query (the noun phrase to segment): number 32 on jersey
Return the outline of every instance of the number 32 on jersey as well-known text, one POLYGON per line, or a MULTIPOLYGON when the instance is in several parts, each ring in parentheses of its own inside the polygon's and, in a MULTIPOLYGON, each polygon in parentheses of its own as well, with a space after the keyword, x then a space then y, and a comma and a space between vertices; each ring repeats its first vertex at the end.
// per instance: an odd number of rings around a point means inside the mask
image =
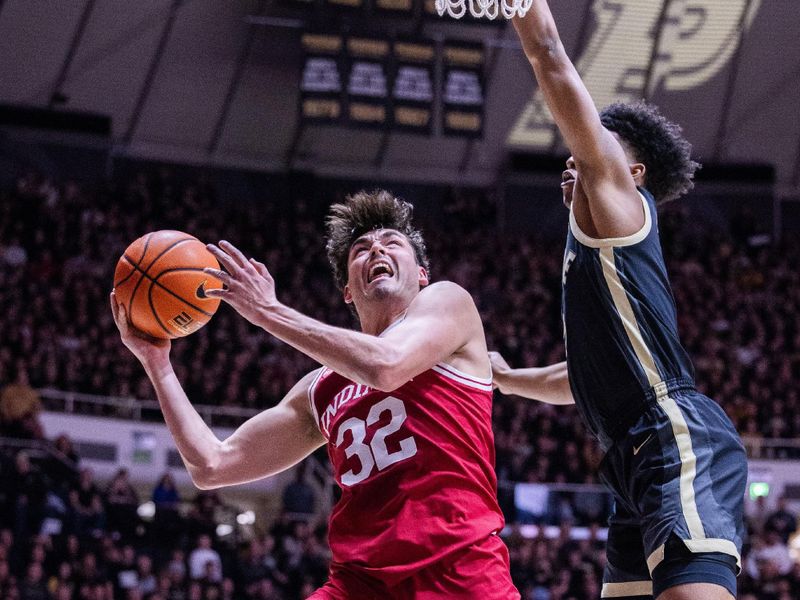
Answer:
POLYGON ((403 401, 391 395, 372 406, 366 420, 355 417, 348 418, 339 425, 336 441, 337 449, 344 443, 345 433, 349 431, 352 436, 352 442, 345 449, 346 458, 357 457, 360 463, 359 468, 352 469, 341 475, 341 484, 348 487, 359 483, 371 475, 374 470, 381 471, 398 462, 416 455, 417 445, 412 435, 399 441, 399 449, 393 452, 387 451, 386 438, 400 429, 407 416, 403 401), (368 429, 376 424, 385 412, 389 412, 391 416, 390 421, 375 431, 369 443, 365 443, 368 429))

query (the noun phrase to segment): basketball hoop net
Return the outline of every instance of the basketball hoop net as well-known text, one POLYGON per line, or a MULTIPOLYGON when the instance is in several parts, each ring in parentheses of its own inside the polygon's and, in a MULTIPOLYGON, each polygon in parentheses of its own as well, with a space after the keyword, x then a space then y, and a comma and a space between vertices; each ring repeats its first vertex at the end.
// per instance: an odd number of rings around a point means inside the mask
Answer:
POLYGON ((524 16, 531 8, 533 0, 435 0, 435 6, 438 14, 442 17, 446 14, 455 19, 461 19, 468 10, 473 17, 493 20, 499 17, 510 19, 516 16, 524 16))

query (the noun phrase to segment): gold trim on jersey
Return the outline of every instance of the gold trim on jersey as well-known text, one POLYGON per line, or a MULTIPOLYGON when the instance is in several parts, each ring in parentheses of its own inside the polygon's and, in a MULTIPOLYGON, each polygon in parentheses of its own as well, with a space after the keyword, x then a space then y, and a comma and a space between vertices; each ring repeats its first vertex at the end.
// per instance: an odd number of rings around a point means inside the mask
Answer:
MULTIPOLYGON (((740 565, 740 557, 734 543, 729 540, 707 538, 697 507, 694 485, 697 473, 697 460, 693 447, 690 430, 683 414, 677 402, 669 396, 668 388, 661 378, 652 354, 643 337, 627 293, 620 279, 616 266, 614 247, 600 247, 599 254, 604 276, 619 317, 634 352, 650 384, 655 390, 658 404, 670 421, 681 464, 679 484, 682 514, 687 526, 690 539, 682 540, 691 552, 719 552, 733 556, 740 565)), ((648 567, 651 573, 664 557, 663 544, 647 557, 648 567)))
POLYGON ((649 205, 643 194, 638 192, 643 205, 645 221, 641 229, 637 232, 626 237, 599 239, 590 237, 582 231, 578 225, 572 210, 570 210, 569 219, 570 228, 575 238, 582 244, 589 247, 594 248, 622 247, 634 245, 644 240, 649 233, 652 227, 652 219, 649 205))
POLYGON ((605 583, 602 585, 601 598, 616 598, 638 596, 652 596, 653 592, 653 588, 652 581, 635 581, 625 582, 605 583))

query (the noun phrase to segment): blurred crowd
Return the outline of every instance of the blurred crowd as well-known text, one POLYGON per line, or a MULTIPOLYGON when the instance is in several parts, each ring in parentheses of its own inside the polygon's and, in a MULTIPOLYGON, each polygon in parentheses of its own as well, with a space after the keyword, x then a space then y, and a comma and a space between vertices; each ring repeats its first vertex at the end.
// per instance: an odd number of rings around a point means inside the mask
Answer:
MULTIPOLYGON (((0 598, 8 600, 294 600, 308 597, 326 578, 330 559, 324 518, 314 518, 314 493, 301 468, 283 492, 281 515, 269 526, 235 534, 220 530, 221 497, 215 492, 197 492, 191 500, 182 498, 168 472, 156 484, 147 498, 140 497, 123 468, 106 484, 96 480, 90 468, 82 467, 67 437, 61 435, 54 446, 69 458, 75 469, 55 469, 49 460, 34 460, 25 450, 0 455, 0 598), (148 498, 153 504, 155 512, 143 516, 137 509, 148 498)), ((522 526, 511 525, 504 539, 510 550, 512 578, 526 600, 585 600, 599 597, 606 557, 599 521, 579 531, 567 514, 553 527, 539 527, 537 535, 525 537, 522 526)), ((800 597, 800 566, 789 546, 797 530, 797 516, 783 497, 770 507, 762 497, 755 512, 747 519, 748 534, 743 555, 739 597, 751 600, 788 600, 800 597)))
MULTIPOLYGON (((231 240, 247 254, 262 260, 275 276, 279 300, 307 314, 333 324, 350 327, 355 323, 333 284, 323 247, 324 204, 294 198, 260 203, 221 201, 215 185, 202 176, 180 179, 167 169, 156 169, 97 185, 55 182, 32 172, 19 177, 13 187, 0 190, 0 385, 47 388, 126 398, 152 399, 154 393, 140 366, 119 341, 107 303, 116 261, 128 244, 149 230, 180 229, 206 241, 231 240)), ((661 215, 660 229, 679 314, 681 336, 694 361, 699 388, 722 404, 742 434, 754 439, 800 437, 800 399, 794 382, 800 381, 800 241, 788 238, 779 245, 754 243, 747 237, 705 232, 678 202, 661 215)), ((512 366, 539 365, 564 360, 559 307, 562 246, 532 236, 498 236, 493 197, 468 189, 448 194, 438 220, 419 220, 428 241, 433 279, 452 279, 472 292, 485 323, 489 346, 502 352, 512 366)), ((172 347, 173 363, 193 403, 260 409, 274 405, 315 363, 249 324, 224 305, 208 326, 172 347)), ((596 483, 596 469, 601 456, 571 407, 554 407, 497 395, 493 412, 500 482, 596 483)), ((510 542, 517 581, 531 599, 593 597, 603 559, 602 544, 525 540, 512 536, 510 542)), ((62 501, 70 534, 78 539, 71 570, 75 591, 86 586, 81 563, 86 555, 102 569, 106 591, 53 597, 100 598, 118 588, 127 531, 118 540, 109 534, 114 496, 67 492, 62 501), (93 504, 105 507, 103 521, 92 521, 93 504), (76 510, 75 495, 87 513, 76 510)), ((4 562, 22 585, 29 577, 57 595, 61 567, 55 547, 75 542, 39 540, 30 524, 20 532, 19 513, 12 513, 0 543, 0 590, 5 589, 4 562), (27 573, 34 561, 42 566, 27 573)), ((259 564, 274 561, 276 574, 254 598, 294 597, 305 584, 290 574, 281 533, 274 532, 251 548, 235 550, 259 564)), ((217 587, 182 580, 180 593, 167 591, 170 553, 150 557, 155 588, 142 593, 145 598, 228 597, 241 587, 241 575, 229 572, 217 587)), ((800 597, 798 569, 770 571, 773 560, 754 560, 746 570, 743 581, 774 582, 772 597, 761 583, 756 598, 800 597)), ((295 545, 313 548, 311 561, 324 576, 324 533, 314 531, 295 545)), ((774 546, 766 529, 754 529, 751 556, 760 556, 774 546)), ((566 522, 593 524, 601 515, 585 514, 573 502, 566 522)), ((6 418, 6 430, 13 420, 22 436, 36 438, 35 424, 6 418)), ((187 554, 200 535, 191 531, 174 550, 187 554)), ((126 555, 134 564, 149 551, 132 545, 126 555)), ((26 520, 44 518, 51 506, 40 514, 28 506, 26 520)), ((549 521, 560 525, 566 513, 556 511, 549 521)), ((513 501, 503 504, 513 522, 513 501)), ((24 415, 16 403, 4 405, 24 415)), ((763 456, 776 455, 765 447, 763 456)))
POLYGON ((62 436, 53 443, 55 452, 34 454, 26 450, 0 452, 0 598, 7 600, 200 600, 244 599, 271 600, 305 598, 326 579, 329 560, 325 523, 314 527, 307 486, 295 480, 284 491, 284 510, 267 531, 252 532, 245 538, 237 528, 220 529, 227 509, 229 524, 237 511, 224 505, 217 492, 200 491, 190 499, 183 499, 168 472, 155 485, 149 498, 142 498, 130 481, 126 470, 122 469, 107 483, 98 482, 90 468, 82 467, 68 437, 62 436), (54 468, 54 462, 66 457, 67 468, 54 468), (148 501, 152 503, 152 511, 143 514, 140 507, 148 501))
MULTIPOLYGON (((32 173, 19 177, 14 188, 0 190, 0 327, 5 341, 0 351, 0 383, 17 383, 119 397, 153 398, 153 392, 141 368, 119 342, 107 304, 116 261, 128 244, 147 231, 179 228, 209 242, 227 238, 268 265, 276 279, 279 299, 303 312, 336 325, 355 325, 332 281, 323 248, 324 205, 296 199, 271 202, 219 202, 216 187, 201 177, 181 182, 164 168, 92 188, 72 182, 56 183, 32 173)), ((678 202, 662 216, 661 231, 679 313, 681 335, 696 364, 698 387, 719 401, 745 436, 786 438, 800 436, 800 398, 792 383, 800 378, 800 271, 800 242, 789 238, 780 245, 752 245, 741 239, 703 232, 678 202)), ((472 292, 484 319, 490 346, 501 351, 512 365, 538 365, 564 359, 559 307, 562 250, 533 236, 501 236, 495 229, 495 208, 491 195, 467 191, 452 193, 444 202, 443 217, 436 222, 420 222, 428 240, 434 279, 452 279, 472 292)), ((250 325, 223 305, 211 325, 173 345, 174 364, 194 403, 261 408, 273 405, 301 376, 316 366, 309 359, 250 325)), ((584 434, 571 409, 554 410, 531 403, 499 399, 496 410, 498 450, 508 458, 502 461, 510 479, 581 481, 598 457, 585 449, 584 434), (569 457, 566 462, 551 460, 556 455, 569 457)))

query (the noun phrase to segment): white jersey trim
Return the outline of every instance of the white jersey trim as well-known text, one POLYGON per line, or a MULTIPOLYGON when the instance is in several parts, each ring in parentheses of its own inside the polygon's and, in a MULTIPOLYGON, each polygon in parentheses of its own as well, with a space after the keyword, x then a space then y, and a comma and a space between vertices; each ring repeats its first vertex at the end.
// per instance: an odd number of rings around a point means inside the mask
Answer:
POLYGON ((318 412, 316 408, 314 395, 317 384, 326 370, 326 367, 321 367, 308 388, 308 397, 312 414, 313 415, 318 429, 322 432, 320 425, 318 412))
POLYGON ((484 391, 492 392, 492 380, 491 376, 484 378, 462 372, 448 364, 444 363, 438 363, 432 367, 432 370, 448 378, 468 386, 484 391))
POLYGON ((661 383, 662 379, 655 362, 654 357, 643 336, 626 290, 619 276, 616 264, 614 247, 606 247, 599 250, 599 258, 607 286, 615 306, 619 318, 633 350, 648 380, 649 386, 655 386, 661 383))
POLYGON ((582 231, 578 225, 572 210, 570 210, 569 218, 570 228, 576 239, 583 245, 593 248, 620 247, 631 246, 643 241, 649 233, 652 227, 652 218, 649 205, 643 194, 638 192, 643 205, 645 221, 641 229, 637 232, 629 236, 624 237, 599 239, 590 237, 582 231))
POLYGON ((403 314, 382 331, 377 337, 382 337, 391 330, 397 326, 404 321, 406 317, 406 313, 403 314))

